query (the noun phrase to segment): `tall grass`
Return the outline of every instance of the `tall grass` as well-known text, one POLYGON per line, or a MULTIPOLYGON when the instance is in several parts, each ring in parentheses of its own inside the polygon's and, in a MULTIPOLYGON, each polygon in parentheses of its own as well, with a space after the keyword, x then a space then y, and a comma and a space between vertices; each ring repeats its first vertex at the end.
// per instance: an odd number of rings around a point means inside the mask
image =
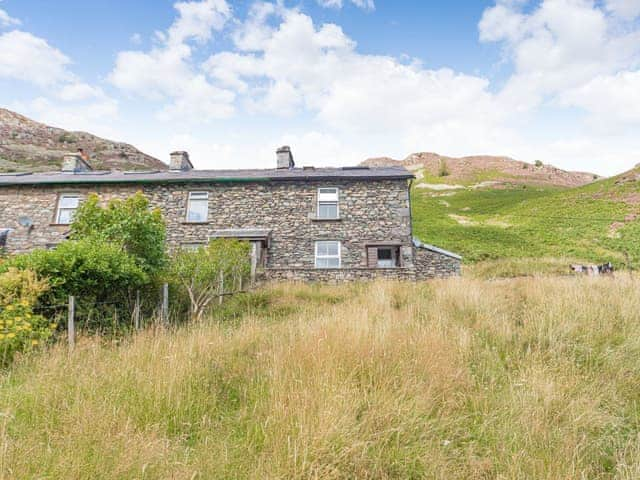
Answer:
POLYGON ((86 337, 71 355, 61 346, 21 361, 2 377, 0 388, 0 478, 92 479, 333 478, 549 479, 598 478, 637 479, 640 473, 640 278, 626 276, 617 278, 532 278, 487 282, 470 278, 417 284, 381 283, 335 287, 288 286, 270 288, 245 302, 246 314, 232 322, 216 321, 169 331, 144 331, 120 345, 86 337))

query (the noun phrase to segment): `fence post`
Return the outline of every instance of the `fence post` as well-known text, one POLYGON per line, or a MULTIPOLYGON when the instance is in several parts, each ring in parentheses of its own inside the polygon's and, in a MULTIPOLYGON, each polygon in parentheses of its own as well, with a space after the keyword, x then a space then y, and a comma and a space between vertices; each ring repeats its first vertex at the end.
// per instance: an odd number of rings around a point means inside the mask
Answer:
POLYGON ((165 324, 168 323, 169 298, 168 287, 168 283, 164 283, 163 285, 162 292, 162 309, 161 314, 162 320, 165 324))
POLYGON ((136 292, 136 298, 134 310, 134 326, 136 330, 140 330, 140 311, 141 307, 140 302, 140 292, 138 289, 136 292))
POLYGON ((69 296, 68 301, 68 341, 70 350, 74 349, 75 343, 75 321, 74 323, 75 317, 75 296, 69 296))
POLYGON ((223 302, 224 284, 224 275, 223 270, 220 271, 219 280, 219 293, 218 302, 220 306, 223 302))

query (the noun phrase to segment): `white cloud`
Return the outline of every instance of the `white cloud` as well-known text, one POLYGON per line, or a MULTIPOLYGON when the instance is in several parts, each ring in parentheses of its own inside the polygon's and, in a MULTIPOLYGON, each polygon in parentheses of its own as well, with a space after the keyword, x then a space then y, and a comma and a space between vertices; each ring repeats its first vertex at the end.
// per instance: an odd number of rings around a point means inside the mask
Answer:
MULTIPOLYGON (((343 7, 343 0, 317 0, 318 4, 323 7, 328 8, 332 8, 339 9, 343 7)), ((350 0, 354 5, 365 10, 375 10, 375 5, 374 0, 350 0)))
POLYGON ((66 101, 80 101, 98 98, 105 98, 105 94, 100 88, 92 86, 86 83, 78 81, 64 85, 55 95, 60 99, 66 101))
POLYGON ((141 34, 136 32, 137 33, 132 34, 130 38, 130 42, 135 45, 140 45, 142 42, 142 38, 141 34))
MULTIPOLYGON (((543 0, 537 7, 525 13, 521 4, 501 2, 485 11, 479 24, 480 37, 482 41, 500 42, 504 49, 507 60, 511 62, 515 71, 500 94, 500 101, 504 103, 506 108, 515 111, 529 111, 547 101, 559 101, 567 91, 581 88, 593 79, 602 76, 614 75, 626 69, 633 70, 640 65, 640 31, 636 28, 623 28, 618 18, 609 16, 603 8, 592 1, 580 0, 543 0)), ((581 107, 577 102, 574 97, 573 105, 581 107)), ((620 6, 629 2, 618 2, 620 6)))
POLYGON ((69 80, 72 76, 67 67, 70 63, 70 59, 60 51, 48 44, 46 40, 35 36, 30 33, 16 30, 0 35, 0 78, 14 79, 34 84, 43 87, 69 80))
POLYGON ((606 6, 609 11, 622 18, 629 20, 631 20, 639 16, 640 16, 640 1, 636 0, 606 0, 606 6))
POLYGON ((597 123, 602 122, 611 125, 616 122, 627 123, 640 123, 640 71, 633 72, 622 72, 609 76, 599 76, 579 87, 563 92, 561 99, 562 103, 568 106, 577 106, 585 109, 592 114, 591 121, 597 123))
POLYGON ((21 24, 20 20, 17 19, 10 16, 9 15, 5 10, 1 9, 0 10, 0 27, 5 27, 16 26, 21 24))
POLYGON ((448 69, 429 70, 416 63, 405 64, 392 57, 360 54, 356 51, 356 44, 335 24, 326 24, 316 27, 310 17, 296 10, 273 12, 280 18, 277 28, 264 29, 261 44, 253 44, 251 54, 224 52, 213 55, 204 63, 204 69, 217 81, 229 86, 236 87, 252 110, 275 114, 291 114, 304 111, 312 112, 328 127, 334 129, 342 128, 354 132, 386 132, 390 130, 404 132, 417 129, 425 130, 448 121, 458 124, 478 122, 486 126, 497 113, 491 102, 492 95, 487 91, 488 81, 484 78, 460 74, 448 69))
POLYGON ((202 73, 197 72, 192 64, 192 47, 187 41, 205 42, 210 39, 214 31, 221 30, 230 15, 230 10, 225 0, 206 0, 199 2, 179 2, 173 5, 178 11, 178 17, 165 33, 160 31, 157 35, 162 43, 149 51, 125 51, 118 54, 115 66, 109 77, 112 84, 126 92, 147 98, 167 102, 158 113, 159 118, 166 120, 181 117, 195 119, 225 118, 234 112, 233 102, 235 95, 232 91, 218 87, 210 83, 202 73))

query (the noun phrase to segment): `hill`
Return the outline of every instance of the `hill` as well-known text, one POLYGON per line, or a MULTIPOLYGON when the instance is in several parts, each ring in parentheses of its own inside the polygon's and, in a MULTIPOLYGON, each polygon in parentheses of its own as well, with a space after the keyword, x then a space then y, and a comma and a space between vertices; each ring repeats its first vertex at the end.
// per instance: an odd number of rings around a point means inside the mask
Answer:
POLYGON ((218 309, 230 312, 216 319, 169 329, 156 325, 120 341, 94 336, 80 339, 71 355, 62 341, 56 346, 23 359, 0 376, 2 478, 99 479, 311 479, 627 479, 637 479, 640 472, 638 404, 640 327, 640 293, 636 277, 623 276, 595 282, 585 278, 533 278, 489 282, 462 278, 418 284, 373 283, 341 286, 281 285, 233 299, 218 309))
POLYGON ((423 240, 462 254, 468 263, 486 259, 562 257, 601 263, 611 261, 619 265, 640 266, 640 167, 619 175, 574 188, 522 185, 504 185, 500 188, 480 187, 465 187, 443 190, 423 189, 418 182, 412 190, 412 204, 414 211, 414 229, 417 236, 423 240))
POLYGON ((90 164, 96 169, 134 170, 139 169, 165 169, 166 165, 159 160, 138 150, 129 144, 107 140, 85 132, 73 132, 49 126, 32 120, 24 116, 8 110, 0 108, 0 171, 45 171, 56 170, 61 165, 64 154, 81 148, 89 157, 90 164))
POLYGON ((563 187, 574 187, 584 185, 598 179, 597 175, 591 173, 566 171, 540 162, 532 164, 507 157, 495 156, 471 156, 458 158, 445 156, 429 152, 413 153, 403 160, 395 160, 387 157, 373 158, 364 161, 361 165, 370 166, 387 166, 402 165, 416 173, 418 183, 427 186, 435 184, 448 184, 468 186, 474 184, 483 186, 489 185, 495 188, 504 185, 522 184, 542 186, 563 187))

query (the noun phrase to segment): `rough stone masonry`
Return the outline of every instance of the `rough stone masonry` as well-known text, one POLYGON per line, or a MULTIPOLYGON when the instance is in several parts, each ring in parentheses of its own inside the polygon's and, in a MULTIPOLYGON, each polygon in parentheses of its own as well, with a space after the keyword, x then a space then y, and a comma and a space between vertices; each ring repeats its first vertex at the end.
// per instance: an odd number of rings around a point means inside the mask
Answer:
POLYGON ((265 278, 274 280, 341 281, 368 279, 377 277, 414 280, 460 274, 460 256, 416 241, 412 237, 409 183, 413 176, 403 168, 296 168, 288 146, 278 150, 278 168, 258 170, 194 170, 186 152, 173 152, 169 170, 140 172, 94 171, 79 155, 68 155, 61 172, 22 174, 0 174, 0 230, 10 228, 5 247, 9 253, 25 252, 37 248, 53 248, 66 237, 70 225, 60 222, 60 209, 77 205, 91 193, 96 193, 104 203, 114 198, 125 198, 140 190, 149 198, 152 205, 161 209, 167 225, 168 249, 189 248, 207 243, 213 237, 233 237, 252 242, 257 268, 265 278), (320 213, 321 192, 330 192, 333 216, 320 213), (195 220, 188 214, 198 200, 200 217, 195 220), (328 245, 330 259, 322 258, 328 245))

